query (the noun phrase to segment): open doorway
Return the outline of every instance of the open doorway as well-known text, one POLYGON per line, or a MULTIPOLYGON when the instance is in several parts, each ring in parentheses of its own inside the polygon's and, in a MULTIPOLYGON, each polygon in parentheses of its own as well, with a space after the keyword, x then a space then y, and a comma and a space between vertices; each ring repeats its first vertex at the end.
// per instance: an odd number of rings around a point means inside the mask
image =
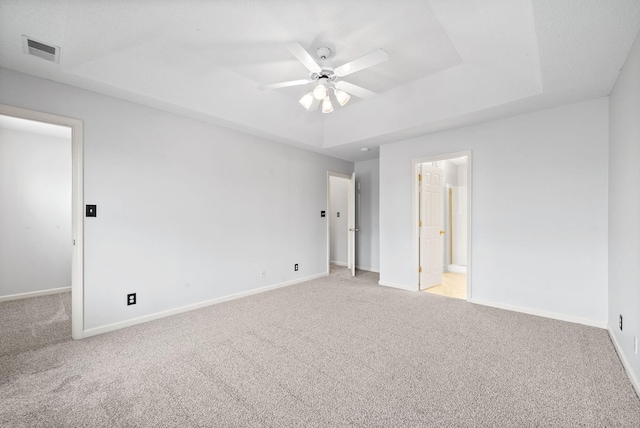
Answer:
POLYGON ((464 152, 414 160, 416 179, 416 215, 418 219, 417 232, 417 254, 419 277, 418 290, 449 297, 467 299, 471 298, 470 273, 471 236, 470 231, 470 200, 471 177, 470 168, 471 158, 470 153, 464 152))
MULTIPOLYGON (((68 317, 66 337, 82 338, 83 329, 82 216, 82 122, 78 120, 4 105, 0 105, 0 115, 2 138, 2 178, 2 216, 3 242, 0 254, 3 271, 0 280, 0 302, 19 302, 31 297, 39 298, 38 305, 51 296, 60 304, 60 310, 53 309, 46 319, 39 318, 33 321, 42 323, 42 328, 50 335, 51 323, 68 317)), ((40 316, 52 308, 41 307, 35 310, 40 316)), ((17 324, 28 321, 16 319, 17 324)))
POLYGON ((355 262, 356 243, 355 234, 358 230, 355 223, 355 174, 349 175, 338 173, 328 172, 327 191, 327 206, 328 210, 327 229, 327 272, 331 273, 344 269, 349 270, 352 277, 356 275, 355 262))

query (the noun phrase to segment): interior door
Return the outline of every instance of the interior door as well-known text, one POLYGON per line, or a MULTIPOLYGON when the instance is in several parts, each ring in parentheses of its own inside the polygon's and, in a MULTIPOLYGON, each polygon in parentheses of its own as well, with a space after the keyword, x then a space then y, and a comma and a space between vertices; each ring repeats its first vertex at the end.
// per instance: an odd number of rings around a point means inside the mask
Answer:
POLYGON ((420 265, 420 289, 422 290, 442 283, 443 251, 442 239, 444 232, 442 227, 443 221, 442 201, 443 193, 443 170, 434 166, 423 164, 421 168, 420 195, 420 265))
POLYGON ((355 268, 356 240, 355 235, 358 230, 355 223, 355 187, 356 183, 355 178, 355 173, 353 173, 351 177, 348 189, 348 257, 347 264, 349 269, 351 270, 352 276, 356 276, 355 268))

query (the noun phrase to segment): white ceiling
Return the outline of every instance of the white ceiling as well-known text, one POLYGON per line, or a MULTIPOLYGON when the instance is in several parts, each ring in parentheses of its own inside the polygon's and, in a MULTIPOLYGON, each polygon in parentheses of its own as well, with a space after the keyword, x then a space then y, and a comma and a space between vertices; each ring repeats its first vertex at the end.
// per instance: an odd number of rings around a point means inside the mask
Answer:
POLYGON ((193 0, 141 0, 119 1, 83 0, 3 0, 0 4, 0 66, 138 102, 353 161, 378 157, 378 145, 426 133, 608 95, 640 28, 640 0, 322 0, 255 0, 215 1, 193 0), (379 93, 373 99, 353 101, 329 114, 305 111, 296 101, 310 88, 298 87, 261 91, 257 85, 307 78, 308 72, 285 48, 288 42, 299 42, 310 52, 321 46, 329 46, 335 54, 329 59, 337 66, 380 48, 389 53, 389 61, 346 77, 348 81, 379 93), (23 54, 22 35, 62 48, 59 65, 23 54), (359 149, 364 146, 373 148, 366 153, 359 149))

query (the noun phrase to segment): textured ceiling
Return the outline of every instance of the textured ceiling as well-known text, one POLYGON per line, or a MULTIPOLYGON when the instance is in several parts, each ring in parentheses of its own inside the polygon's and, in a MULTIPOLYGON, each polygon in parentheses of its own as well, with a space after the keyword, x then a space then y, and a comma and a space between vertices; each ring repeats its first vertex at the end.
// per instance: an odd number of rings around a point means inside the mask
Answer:
POLYGON ((350 160, 376 157, 378 145, 425 133, 608 95, 640 27, 640 0, 350 0, 286 0, 185 1, 3 0, 0 4, 0 66, 119 97, 350 160), (319 46, 329 46, 334 54, 328 60, 337 66, 380 48, 389 53, 389 61, 345 77, 348 81, 379 93, 367 101, 357 99, 327 115, 305 111, 296 101, 311 88, 297 87, 260 91, 257 85, 307 78, 308 72, 284 47, 289 42, 299 42, 312 54, 319 46), (22 34, 62 48, 59 65, 22 53, 22 34), (368 152, 359 151, 364 145, 374 148, 368 152))

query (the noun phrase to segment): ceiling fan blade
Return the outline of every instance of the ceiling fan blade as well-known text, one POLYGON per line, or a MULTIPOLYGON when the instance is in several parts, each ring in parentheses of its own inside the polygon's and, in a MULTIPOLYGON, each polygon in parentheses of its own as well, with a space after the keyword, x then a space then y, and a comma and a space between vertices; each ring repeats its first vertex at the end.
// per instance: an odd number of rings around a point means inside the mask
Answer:
POLYGON ((357 59, 347 63, 334 69, 334 73, 338 76, 345 76, 361 70, 378 64, 384 62, 388 60, 388 55, 383 49, 379 49, 357 59))
POLYGON ((334 84, 336 88, 344 91, 351 95, 364 99, 367 99, 377 95, 376 93, 356 85, 343 81, 338 81, 334 84))
POLYGON ((291 42, 286 45, 286 47, 292 55, 296 57, 308 70, 314 73, 319 73, 323 70, 321 68, 311 56, 299 43, 295 42, 291 42))
POLYGON ((275 89, 287 87, 304 85, 311 82, 311 80, 309 79, 302 79, 300 80, 296 80, 277 83, 271 84, 262 85, 258 86, 258 89, 264 90, 269 89, 275 89))

